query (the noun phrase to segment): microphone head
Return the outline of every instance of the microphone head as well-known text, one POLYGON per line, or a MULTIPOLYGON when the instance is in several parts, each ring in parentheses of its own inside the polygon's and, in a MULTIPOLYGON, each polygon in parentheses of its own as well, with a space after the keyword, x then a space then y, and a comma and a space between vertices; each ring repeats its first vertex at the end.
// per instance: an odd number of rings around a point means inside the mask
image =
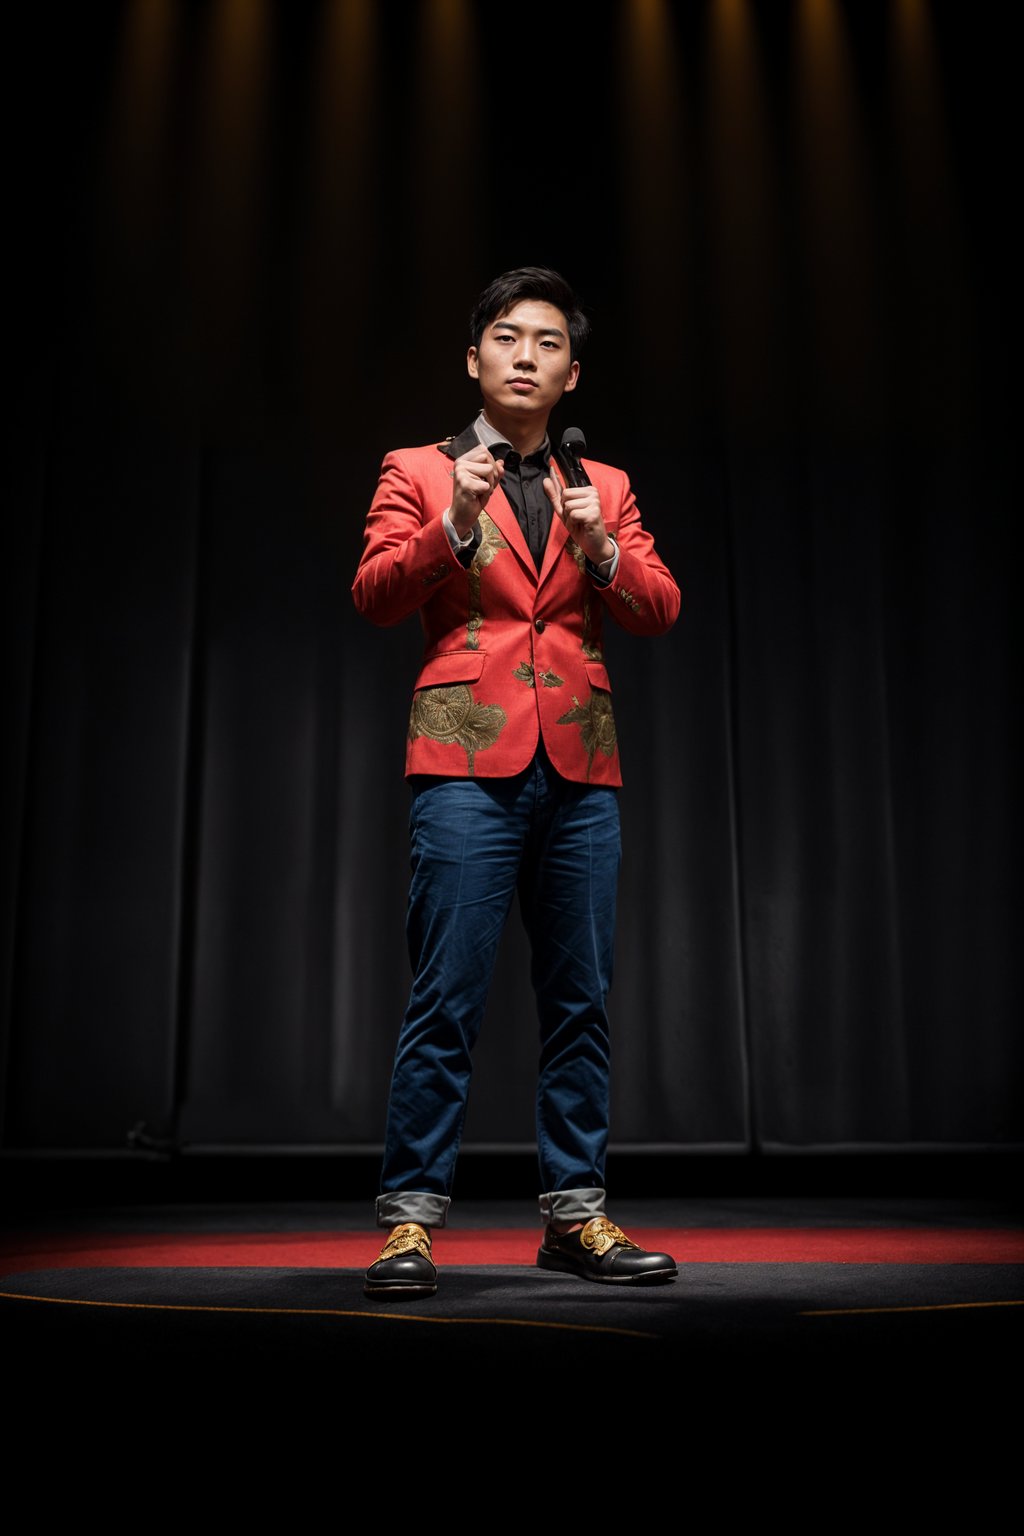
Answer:
POLYGON ((563 431, 561 442, 562 449, 578 457, 586 451, 586 439, 581 429, 570 426, 563 431))

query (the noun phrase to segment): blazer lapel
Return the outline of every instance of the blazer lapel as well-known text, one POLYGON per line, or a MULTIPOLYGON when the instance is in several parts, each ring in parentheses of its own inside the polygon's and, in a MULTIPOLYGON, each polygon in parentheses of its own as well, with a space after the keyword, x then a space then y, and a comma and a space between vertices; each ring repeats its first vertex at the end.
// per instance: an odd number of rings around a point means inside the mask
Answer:
MULTIPOLYGON (((499 486, 492 494, 487 505, 486 512, 517 556, 534 583, 538 581, 537 569, 514 510, 499 486)), ((453 460, 480 444, 472 425, 455 438, 450 438, 437 446, 453 460)))
POLYGON ((480 444, 474 429, 471 425, 456 437, 450 437, 438 444, 439 450, 453 460, 480 444))
MULTIPOLYGON (((539 577, 539 585, 543 585, 554 570, 569 536, 562 520, 554 511, 539 577)), ((553 454, 550 463, 552 475, 563 489, 565 484, 564 477, 553 454)))
POLYGON ((515 512, 499 484, 489 499, 486 511, 516 554, 534 584, 538 583, 538 575, 536 566, 515 512))

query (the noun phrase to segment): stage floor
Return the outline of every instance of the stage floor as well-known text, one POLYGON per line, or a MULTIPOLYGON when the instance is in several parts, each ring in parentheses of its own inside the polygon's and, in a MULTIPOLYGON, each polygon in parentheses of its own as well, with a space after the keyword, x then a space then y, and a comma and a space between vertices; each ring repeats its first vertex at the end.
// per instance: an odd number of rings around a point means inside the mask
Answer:
POLYGON ((604 1286, 539 1270, 534 1263, 541 1229, 531 1202, 472 1202, 453 1207, 448 1228, 434 1234, 440 1284, 436 1296, 405 1305, 363 1297, 362 1276, 382 1242, 365 1205, 297 1202, 96 1207, 9 1213, 0 1245, 0 1324, 8 1386, 46 1379, 188 1374, 194 1379, 307 1381, 338 1372, 365 1397, 393 1392, 393 1369, 411 1357, 428 1381, 469 1371, 479 1400, 515 1381, 523 1390, 554 1365, 589 1377, 644 1380, 646 1393, 670 1398, 684 1379, 691 1390, 763 1388, 767 1371, 777 1383, 898 1380, 918 1394, 998 1373, 1019 1350, 1024 1319, 1024 1222, 1005 1200, 778 1198, 626 1201, 608 1212, 640 1245, 671 1250, 680 1268, 676 1282, 643 1289, 604 1286))

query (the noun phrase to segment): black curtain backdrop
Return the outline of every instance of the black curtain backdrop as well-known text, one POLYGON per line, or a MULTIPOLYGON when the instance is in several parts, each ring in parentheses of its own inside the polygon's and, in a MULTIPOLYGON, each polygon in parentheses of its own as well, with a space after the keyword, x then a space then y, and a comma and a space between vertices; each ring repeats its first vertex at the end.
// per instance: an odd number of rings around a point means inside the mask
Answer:
MULTIPOLYGON (((912 1, 521 4, 128 0, 74 7, 11 6, 5 16, 8 405, 4 658, 2 1147, 9 1152, 167 1146, 372 1149, 381 1141, 390 1061, 409 981, 404 939, 407 851, 404 731, 420 641, 416 622, 376 631, 357 617, 348 594, 383 453, 460 431, 478 407, 464 364, 468 310, 484 282, 513 264, 554 264, 579 288, 595 328, 579 388, 553 426, 581 425, 592 456, 623 466, 684 599, 669 637, 608 640, 624 771, 624 850, 614 1010, 613 1144, 638 1151, 1008 1147, 1022 1138, 1018 662, 1011 345, 1017 298, 1015 71, 1003 7, 912 1)), ((479 1049, 465 1148, 532 1147, 535 1031, 525 940, 509 926, 479 1049)))

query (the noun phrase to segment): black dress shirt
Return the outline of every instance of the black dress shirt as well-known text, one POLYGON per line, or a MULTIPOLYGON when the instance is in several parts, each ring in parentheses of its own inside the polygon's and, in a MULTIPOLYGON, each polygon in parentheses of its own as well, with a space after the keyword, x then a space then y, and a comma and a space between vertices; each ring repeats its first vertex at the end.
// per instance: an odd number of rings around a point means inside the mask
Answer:
POLYGON ((544 478, 550 475, 549 450, 547 440, 541 449, 523 458, 509 443, 495 442, 487 446, 495 459, 504 461, 504 475, 500 486, 514 510, 538 571, 541 567, 548 538, 553 510, 551 502, 543 487, 544 478))
MULTIPOLYGON (((473 424, 478 438, 495 459, 503 459, 505 471, 500 485, 516 515, 538 572, 542 565, 553 513, 552 504, 543 487, 544 477, 552 475, 550 439, 546 436, 539 449, 524 458, 504 440, 486 420, 482 411, 473 424)), ((480 525, 474 526, 471 534, 461 541, 449 521, 448 533, 459 562, 468 568, 480 543, 480 525)), ((618 553, 599 567, 586 559, 587 570, 598 585, 608 586, 617 568, 618 553)))

